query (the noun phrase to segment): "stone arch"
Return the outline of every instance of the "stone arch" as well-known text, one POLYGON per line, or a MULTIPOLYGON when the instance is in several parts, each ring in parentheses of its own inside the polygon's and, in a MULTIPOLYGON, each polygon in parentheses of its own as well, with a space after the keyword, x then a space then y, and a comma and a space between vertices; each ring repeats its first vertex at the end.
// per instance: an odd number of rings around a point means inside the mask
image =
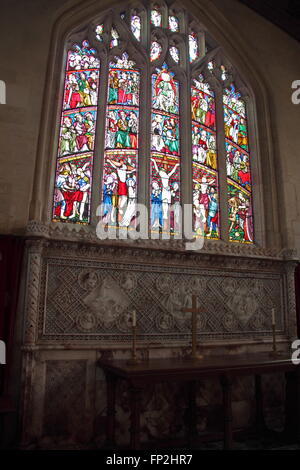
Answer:
MULTIPOLYGON (((253 176, 255 191, 254 212, 255 214, 257 243, 260 247, 281 249, 281 237, 283 228, 279 226, 278 199, 275 168, 274 164, 270 108, 267 86, 260 74, 255 64, 250 61, 247 52, 247 45, 238 37, 238 33, 232 30, 229 20, 210 2, 206 0, 194 1, 184 0, 182 3, 196 19, 201 17, 201 22, 219 44, 221 49, 238 71, 249 92, 250 127, 251 143, 255 165, 253 176), (235 47, 238 41, 239 48, 235 47)), ((70 33, 77 31, 93 19, 101 16, 102 12, 112 8, 120 2, 102 2, 100 11, 98 1, 91 0, 83 5, 75 4, 62 12, 54 24, 50 46, 47 74, 44 90, 44 96, 32 194, 29 219, 47 225, 48 215, 48 198, 51 182, 48 176, 53 173, 52 168, 53 163, 50 157, 53 153, 53 130, 57 121, 58 112, 55 112, 54 105, 58 100, 60 84, 61 66, 65 53, 65 42, 70 33)))

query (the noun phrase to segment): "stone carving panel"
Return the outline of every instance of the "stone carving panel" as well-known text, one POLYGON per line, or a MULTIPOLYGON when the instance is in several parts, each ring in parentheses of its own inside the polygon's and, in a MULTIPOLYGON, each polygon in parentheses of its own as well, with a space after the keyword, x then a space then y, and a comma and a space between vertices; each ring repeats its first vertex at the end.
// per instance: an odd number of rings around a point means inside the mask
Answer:
POLYGON ((235 270, 203 269, 196 267, 165 266, 106 262, 70 259, 59 259, 50 257, 43 260, 42 293, 40 303, 40 324, 39 333, 40 339, 51 340, 76 340, 95 339, 103 341, 128 341, 130 337, 131 317, 133 308, 137 311, 138 321, 138 332, 140 340, 160 342, 186 342, 190 337, 190 329, 191 315, 181 310, 192 306, 192 296, 197 295, 198 305, 203 311, 198 316, 199 335, 202 340, 211 339, 254 337, 270 335, 271 329, 271 309, 275 307, 277 319, 277 329, 283 332, 285 328, 285 299, 283 285, 283 277, 281 272, 248 272, 235 270))

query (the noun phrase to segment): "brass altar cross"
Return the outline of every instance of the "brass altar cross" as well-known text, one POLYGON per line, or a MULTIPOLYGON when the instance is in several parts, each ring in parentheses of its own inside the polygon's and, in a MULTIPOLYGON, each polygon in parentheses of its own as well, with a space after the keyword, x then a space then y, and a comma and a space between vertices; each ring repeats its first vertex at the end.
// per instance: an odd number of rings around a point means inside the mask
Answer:
POLYGON ((191 357, 194 359, 201 359, 204 357, 203 356, 197 353, 197 314, 202 312, 205 310, 198 308, 197 307, 197 297, 196 295, 192 295, 192 308, 184 308, 183 307, 182 312, 187 312, 192 313, 192 348, 191 357))

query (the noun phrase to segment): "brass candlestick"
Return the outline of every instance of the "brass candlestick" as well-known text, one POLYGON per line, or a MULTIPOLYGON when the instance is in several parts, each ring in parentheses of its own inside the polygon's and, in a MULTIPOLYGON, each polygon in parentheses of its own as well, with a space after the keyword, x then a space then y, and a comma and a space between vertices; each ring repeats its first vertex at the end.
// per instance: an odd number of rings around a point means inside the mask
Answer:
POLYGON ((131 357, 127 362, 127 364, 132 365, 139 363, 141 361, 137 358, 136 351, 136 332, 137 328, 135 324, 133 325, 132 326, 132 342, 131 357))

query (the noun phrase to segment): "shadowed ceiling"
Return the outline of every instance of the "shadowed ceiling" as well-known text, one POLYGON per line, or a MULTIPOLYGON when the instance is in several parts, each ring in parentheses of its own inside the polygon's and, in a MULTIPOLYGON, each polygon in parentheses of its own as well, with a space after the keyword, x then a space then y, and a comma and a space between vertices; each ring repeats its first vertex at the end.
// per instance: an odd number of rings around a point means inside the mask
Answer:
POLYGON ((296 40, 300 41, 300 0, 238 0, 242 3, 246 5, 286 32, 296 40))

